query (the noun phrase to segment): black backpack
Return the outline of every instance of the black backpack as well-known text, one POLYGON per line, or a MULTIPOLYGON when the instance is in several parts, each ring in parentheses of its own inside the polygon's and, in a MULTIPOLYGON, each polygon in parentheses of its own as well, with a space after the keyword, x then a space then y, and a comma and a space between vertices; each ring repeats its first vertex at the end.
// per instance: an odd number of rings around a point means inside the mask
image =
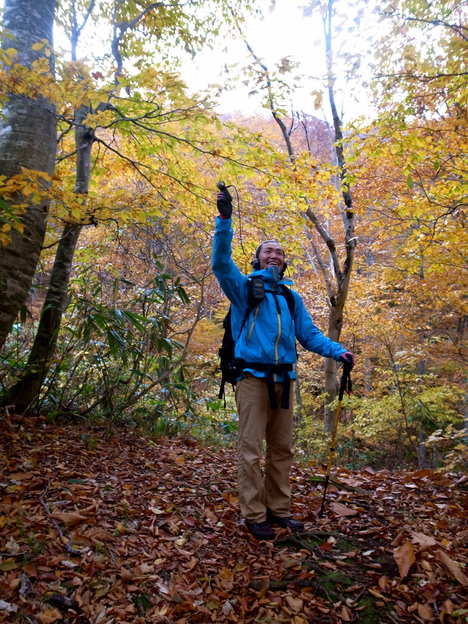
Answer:
MULTIPOLYGON (((218 397, 220 400, 224 396, 226 383, 231 384, 234 388, 246 362, 242 360, 236 360, 235 355, 235 344, 232 333, 231 318, 232 314, 231 305, 223 321, 224 334, 221 347, 219 352, 221 375, 221 384, 218 397)), ((263 300, 265 296, 265 292, 273 292, 271 291, 265 291, 263 280, 259 278, 249 278, 247 283, 248 295, 248 306, 241 327, 240 332, 241 334, 249 315, 263 300)), ((294 317, 295 305, 294 295, 291 290, 285 285, 281 285, 281 291, 276 293, 285 296, 290 314, 294 317)))

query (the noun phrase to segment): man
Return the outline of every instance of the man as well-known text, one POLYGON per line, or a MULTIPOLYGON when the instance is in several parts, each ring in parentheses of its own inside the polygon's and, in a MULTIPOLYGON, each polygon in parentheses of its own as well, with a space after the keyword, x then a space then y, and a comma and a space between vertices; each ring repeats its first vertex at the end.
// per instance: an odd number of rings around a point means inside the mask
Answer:
POLYGON ((239 420, 238 459, 238 476, 240 507, 248 530, 258 540, 269 540, 275 537, 272 524, 298 532, 303 529, 303 523, 290 516, 291 490, 289 476, 292 460, 293 406, 291 385, 294 378, 293 366, 296 361, 296 338, 304 348, 352 367, 354 363, 354 356, 340 345, 324 336, 313 323, 298 293, 286 290, 283 285, 294 283, 283 275, 286 265, 284 251, 277 241, 265 241, 258 247, 249 278, 241 273, 231 258, 231 243, 233 235, 231 224, 232 200, 228 190, 223 190, 217 197, 218 216, 215 229, 212 265, 214 273, 223 291, 231 303, 231 324, 238 370, 238 380, 235 394, 239 420), (264 478, 261 473, 260 462, 264 438, 266 442, 264 478))

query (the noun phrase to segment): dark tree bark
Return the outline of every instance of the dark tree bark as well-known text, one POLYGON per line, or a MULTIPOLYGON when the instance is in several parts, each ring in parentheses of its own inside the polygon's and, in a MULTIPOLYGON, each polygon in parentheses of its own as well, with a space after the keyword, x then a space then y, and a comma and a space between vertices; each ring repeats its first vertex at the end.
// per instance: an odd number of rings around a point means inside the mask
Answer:
MULTIPOLYGON (((3 111, 5 118, 0 121, 0 174, 9 178, 20 173, 23 167, 53 175, 56 147, 56 118, 53 106, 44 98, 32 99, 12 94, 3 111)), ((38 204, 33 204, 26 198, 18 196, 6 203, 26 203, 26 211, 21 217, 24 227, 24 236, 12 230, 10 244, 0 249, 0 347, 2 346, 26 299, 33 279, 44 239, 49 202, 45 200, 38 204)), ((18 50, 17 61, 28 67, 38 58, 44 54, 44 50, 32 51, 32 45, 44 38, 52 44, 55 0, 5 0, 3 27, 12 33, 16 39, 5 39, 2 45, 6 48, 13 47, 18 50)), ((53 73, 53 54, 50 58, 53 73)))
MULTIPOLYGON (((17 412, 22 413, 37 399, 43 382, 49 370, 56 348, 63 313, 65 309, 74 255, 79 236, 82 228, 81 224, 72 223, 66 225, 58 245, 49 285, 38 328, 34 342, 25 370, 20 379, 13 387, 9 389, 4 403, 15 406, 17 412)), ((89 190, 92 148, 94 137, 94 130, 83 123, 89 111, 89 107, 83 106, 75 114, 76 125, 75 136, 77 165, 74 192, 85 197, 89 190)))

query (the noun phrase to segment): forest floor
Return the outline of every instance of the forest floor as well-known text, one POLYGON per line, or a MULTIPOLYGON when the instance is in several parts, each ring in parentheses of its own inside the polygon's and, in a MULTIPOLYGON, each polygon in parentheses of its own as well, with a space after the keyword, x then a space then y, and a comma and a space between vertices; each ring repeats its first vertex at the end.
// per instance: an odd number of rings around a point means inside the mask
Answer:
POLYGON ((294 495, 293 514, 305 521, 305 532, 292 535, 278 528, 275 542, 256 542, 241 524, 236 487, 236 453, 232 449, 205 447, 190 438, 152 440, 132 431, 48 424, 40 419, 0 419, 0 439, 4 447, 0 463, 0 622, 93 624, 130 623, 200 623, 223 622, 255 623, 420 622, 468 622, 468 497, 466 476, 423 470, 411 472, 333 470, 334 486, 329 488, 324 518, 317 518, 323 492, 323 468, 294 466, 292 475, 294 495))

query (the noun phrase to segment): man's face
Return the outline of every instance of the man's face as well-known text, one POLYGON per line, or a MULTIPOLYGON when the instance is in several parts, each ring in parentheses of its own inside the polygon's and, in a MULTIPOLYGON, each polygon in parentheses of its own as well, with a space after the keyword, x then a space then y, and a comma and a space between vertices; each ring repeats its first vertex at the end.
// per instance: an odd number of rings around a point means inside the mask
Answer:
POLYGON ((272 242, 268 242, 263 244, 260 250, 258 258, 260 263, 260 269, 264 269, 271 266, 277 266, 281 274, 285 263, 284 253, 280 245, 276 243, 272 242))

